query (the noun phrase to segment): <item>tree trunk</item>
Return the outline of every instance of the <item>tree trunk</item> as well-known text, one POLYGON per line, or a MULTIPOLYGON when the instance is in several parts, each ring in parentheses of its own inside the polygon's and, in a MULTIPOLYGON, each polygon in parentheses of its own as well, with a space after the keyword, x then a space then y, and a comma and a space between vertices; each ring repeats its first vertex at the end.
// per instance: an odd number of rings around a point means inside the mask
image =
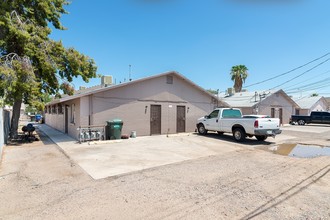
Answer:
POLYGON ((242 83, 243 85, 242 79, 240 77, 236 77, 235 79, 234 86, 235 92, 241 92, 242 88, 242 83))
POLYGON ((20 111, 22 102, 22 100, 15 100, 13 107, 13 112, 11 120, 10 134, 10 138, 13 139, 13 138, 17 138, 18 132, 18 127, 20 115, 20 111))

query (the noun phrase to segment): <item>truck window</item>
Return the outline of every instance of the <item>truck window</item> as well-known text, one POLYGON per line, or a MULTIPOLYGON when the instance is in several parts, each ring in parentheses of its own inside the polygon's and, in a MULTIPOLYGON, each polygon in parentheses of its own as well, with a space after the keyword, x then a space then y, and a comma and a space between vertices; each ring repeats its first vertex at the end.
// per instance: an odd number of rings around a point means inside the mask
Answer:
POLYGON ((322 114, 322 112, 312 112, 311 115, 316 116, 321 116, 322 114))
POLYGON ((219 110, 215 110, 209 114, 209 118, 217 118, 218 116, 219 110))
POLYGON ((234 109, 225 109, 224 111, 223 109, 222 117, 225 118, 240 118, 242 117, 241 112, 240 110, 234 109))

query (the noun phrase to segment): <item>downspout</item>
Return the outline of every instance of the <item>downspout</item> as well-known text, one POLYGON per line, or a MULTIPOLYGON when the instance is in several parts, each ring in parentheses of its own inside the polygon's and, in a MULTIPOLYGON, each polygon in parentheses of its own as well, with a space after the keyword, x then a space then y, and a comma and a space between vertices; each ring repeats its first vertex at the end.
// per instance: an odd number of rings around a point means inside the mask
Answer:
POLYGON ((90 126, 92 123, 92 116, 93 112, 92 99, 92 95, 89 95, 89 112, 88 125, 90 126))

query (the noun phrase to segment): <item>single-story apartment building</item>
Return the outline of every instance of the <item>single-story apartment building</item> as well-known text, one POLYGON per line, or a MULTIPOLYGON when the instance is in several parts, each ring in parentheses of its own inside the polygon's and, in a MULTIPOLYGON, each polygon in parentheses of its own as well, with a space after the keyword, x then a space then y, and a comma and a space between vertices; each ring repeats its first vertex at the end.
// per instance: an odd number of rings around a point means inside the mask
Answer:
POLYGON ((232 107, 241 108, 243 115, 255 114, 264 115, 268 115, 272 117, 280 119, 281 124, 289 124, 290 116, 295 113, 295 109, 300 107, 282 90, 272 91, 269 90, 265 91, 260 91, 250 92, 246 91, 240 92, 235 93, 233 89, 229 89, 226 95, 222 96, 221 100, 226 103, 232 107))
POLYGON ((314 96, 310 97, 306 97, 294 98, 292 99, 299 105, 300 109, 297 109, 295 113, 297 115, 311 115, 309 114, 313 111, 328 111, 329 106, 327 100, 322 96, 314 96))
POLYGON ((130 134, 134 131, 141 136, 160 134, 169 134, 183 132, 191 132, 195 130, 196 126, 196 121, 199 117, 203 116, 212 111, 215 107, 220 106, 228 107, 228 104, 222 102, 216 97, 177 72, 173 71, 114 85, 108 82, 109 80, 103 77, 101 85, 80 90, 71 96, 66 96, 55 100, 47 104, 45 112, 45 123, 50 126, 74 138, 78 139, 79 131, 79 127, 98 126, 105 126, 106 122, 115 119, 121 119, 123 122, 123 127, 122 134, 130 134))

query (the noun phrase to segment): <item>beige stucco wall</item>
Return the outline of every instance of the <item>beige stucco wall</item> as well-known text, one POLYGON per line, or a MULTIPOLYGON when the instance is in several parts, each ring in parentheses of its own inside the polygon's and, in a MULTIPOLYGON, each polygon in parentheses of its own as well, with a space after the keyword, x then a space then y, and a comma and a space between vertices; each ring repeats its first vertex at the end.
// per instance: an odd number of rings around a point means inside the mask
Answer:
POLYGON ((303 115, 306 116, 310 115, 309 110, 310 109, 300 109, 299 111, 299 115, 303 115))
POLYGON ((257 113, 253 111, 253 108, 249 107, 242 107, 240 108, 241 110, 243 115, 246 115, 255 114, 257 113))
POLYGON ((282 124, 288 124, 290 119, 291 115, 295 114, 295 108, 291 102, 281 93, 275 93, 263 100, 258 104, 258 114, 267 115, 271 116, 271 109, 275 107, 275 117, 279 119, 279 110, 281 107, 283 112, 282 115, 282 124))
MULTIPOLYGON (((80 99, 75 99, 65 102, 61 103, 63 106, 67 106, 68 110, 68 135, 74 138, 78 138, 78 133, 77 128, 79 127, 80 123, 80 99), (72 104, 75 104, 75 122, 71 124, 71 108, 72 104)), ((65 111, 64 109, 63 114, 54 114, 46 113, 45 116, 45 123, 50 126, 64 133, 65 133, 65 111)))
MULTIPOLYGON (((196 120, 212 111, 217 105, 215 99, 183 79, 173 74, 173 84, 167 84, 166 75, 135 83, 133 82, 126 86, 114 88, 101 92, 92 94, 87 96, 62 103, 69 106, 68 116, 69 114, 69 135, 75 138, 79 137, 77 129, 80 126, 84 127, 90 125, 106 125, 106 121, 116 119, 122 119, 124 123, 122 133, 130 135, 131 131, 136 131, 138 136, 150 135, 150 109, 151 105, 161 105, 161 134, 176 133, 176 116, 177 106, 185 106, 186 110, 186 132, 194 131, 196 127, 196 120), (70 124, 70 107, 73 102, 76 106, 76 120, 75 124, 70 124)), ((65 128, 64 124, 65 120, 64 115, 58 115, 46 114, 46 123, 64 133, 65 128)))
POLYGON ((64 114, 51 114, 47 113, 46 115, 45 113, 45 123, 60 131, 64 132, 64 114))
POLYGON ((171 133, 176 133, 176 116, 177 106, 186 106, 186 132, 195 130, 197 117, 198 118, 210 112, 214 109, 216 103, 212 103, 212 98, 194 87, 180 78, 175 77, 172 84, 166 84, 166 76, 164 76, 139 83, 108 91, 94 94, 92 97, 92 111, 91 124, 105 124, 107 120, 112 120, 118 118, 124 121, 122 134, 129 134, 133 131, 136 131, 138 135, 150 135, 150 109, 151 105, 161 105, 161 130, 162 134, 171 133))

